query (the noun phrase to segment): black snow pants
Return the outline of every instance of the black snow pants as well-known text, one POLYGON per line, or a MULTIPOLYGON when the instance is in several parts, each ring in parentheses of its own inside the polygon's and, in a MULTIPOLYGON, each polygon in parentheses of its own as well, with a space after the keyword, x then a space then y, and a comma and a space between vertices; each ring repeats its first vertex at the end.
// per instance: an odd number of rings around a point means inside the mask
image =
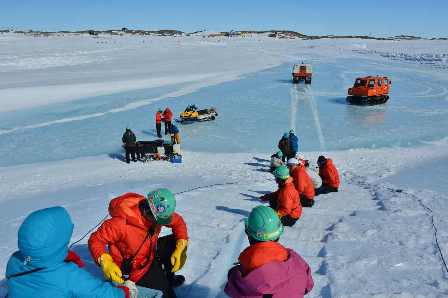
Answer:
POLYGON ((162 138, 161 131, 161 123, 156 123, 156 127, 157 135, 158 138, 162 138))
POLYGON ((312 207, 314 204, 314 200, 312 199, 310 199, 302 194, 300 196, 300 200, 302 207, 312 207))
POLYGON ((174 235, 167 235, 169 236, 160 237, 157 242, 157 246, 154 259, 149 269, 145 274, 136 284, 139 286, 155 289, 162 291, 164 298, 176 298, 176 295, 169 281, 174 277, 174 273, 171 272, 172 267, 170 259, 172 254, 175 250, 176 242, 174 235))
MULTIPOLYGON (((281 218, 281 221, 284 226, 292 226, 296 223, 298 219, 295 219, 290 216, 291 215, 286 215, 281 218)), ((272 197, 269 201, 269 203, 270 207, 276 211, 277 211, 278 203, 277 197, 272 197)))
POLYGON ((171 121, 167 121, 163 122, 165 123, 165 135, 169 134, 171 133, 171 129, 172 123, 171 121))
POLYGON ((136 157, 137 151, 137 146, 135 145, 125 145, 126 157, 126 162, 130 164, 131 156, 133 161, 137 161, 136 157))

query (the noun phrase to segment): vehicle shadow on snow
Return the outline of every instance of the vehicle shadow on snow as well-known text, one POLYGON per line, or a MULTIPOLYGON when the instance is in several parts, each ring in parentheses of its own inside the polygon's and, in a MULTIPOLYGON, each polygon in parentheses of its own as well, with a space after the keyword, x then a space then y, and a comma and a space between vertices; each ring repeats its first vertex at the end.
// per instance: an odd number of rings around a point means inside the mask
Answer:
POLYGON ((275 82, 287 84, 291 84, 292 83, 292 79, 278 79, 276 80, 275 81, 275 82))
POLYGON ((216 210, 224 211, 236 214, 246 216, 244 217, 248 217, 250 212, 246 210, 234 208, 230 208, 225 206, 216 206, 216 210))
POLYGON ((350 105, 347 102, 345 96, 344 98, 338 97, 340 98, 331 98, 327 101, 334 103, 342 105, 350 105))

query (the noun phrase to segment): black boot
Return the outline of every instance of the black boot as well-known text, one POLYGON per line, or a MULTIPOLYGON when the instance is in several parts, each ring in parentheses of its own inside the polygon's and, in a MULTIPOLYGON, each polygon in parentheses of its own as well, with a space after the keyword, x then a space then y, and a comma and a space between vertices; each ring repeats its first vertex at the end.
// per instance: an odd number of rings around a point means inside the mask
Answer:
POLYGON ((181 286, 185 281, 185 277, 182 275, 177 275, 171 274, 167 276, 168 278, 169 284, 170 282, 171 287, 175 288, 181 286))

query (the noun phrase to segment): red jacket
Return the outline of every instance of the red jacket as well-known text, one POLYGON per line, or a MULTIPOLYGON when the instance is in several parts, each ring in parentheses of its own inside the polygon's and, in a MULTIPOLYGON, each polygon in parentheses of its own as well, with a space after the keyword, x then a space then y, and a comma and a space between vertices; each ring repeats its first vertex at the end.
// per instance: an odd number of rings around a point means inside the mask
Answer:
POLYGON ((243 275, 247 275, 252 271, 270 262, 275 261, 282 262, 288 259, 289 254, 286 248, 277 242, 269 241, 264 242, 259 242, 248 247, 241 253, 239 257, 239 261, 243 275))
MULTIPOLYGON (((112 200, 109 206, 109 212, 112 218, 105 221, 90 237, 88 243, 91 254, 95 262, 106 250, 106 246, 115 263, 120 267, 122 263, 123 259, 132 257, 137 251, 140 245, 145 241, 145 243, 135 257, 132 266, 130 277, 132 281, 136 282, 142 278, 149 268, 153 260, 158 237, 162 226, 151 222, 144 217, 141 213, 138 205, 140 201, 146 198, 136 193, 127 193, 112 200), (151 229, 155 230, 151 237, 145 240, 147 233, 151 229)), ((174 213, 171 223, 167 227, 171 228, 176 239, 188 239, 187 228, 183 219, 179 214, 174 213)))
POLYGON ((284 185, 275 192, 264 196, 260 199, 265 200, 269 200, 274 197, 277 199, 277 213, 281 216, 289 215, 293 218, 296 219, 300 218, 302 211, 302 207, 300 203, 299 194, 295 188, 293 182, 293 180, 290 176, 286 181, 284 185))
POLYGON ((293 178, 294 184, 295 187, 299 194, 299 195, 303 195, 307 197, 309 199, 314 199, 315 194, 314 185, 304 166, 299 164, 291 173, 291 177, 293 178))
POLYGON ((156 112, 155 118, 156 124, 160 124, 162 121, 162 113, 158 112, 156 112))
POLYGON ((331 159, 327 159, 324 165, 319 168, 319 175, 322 179, 322 185, 325 185, 330 186, 335 188, 339 188, 340 183, 339 174, 331 159))
POLYGON ((166 108, 163 113, 163 117, 164 121, 171 122, 173 119, 173 112, 169 109, 171 108, 166 108))

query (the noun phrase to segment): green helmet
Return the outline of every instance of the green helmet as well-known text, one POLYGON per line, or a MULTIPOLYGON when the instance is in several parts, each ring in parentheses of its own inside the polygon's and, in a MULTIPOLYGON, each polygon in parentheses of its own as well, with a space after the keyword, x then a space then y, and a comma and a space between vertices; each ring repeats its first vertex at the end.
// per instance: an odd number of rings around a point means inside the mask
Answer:
POLYGON ((277 151, 276 153, 278 157, 283 157, 283 152, 281 151, 277 151))
POLYGON ((248 219, 245 220, 245 230, 247 235, 254 239, 258 241, 272 241, 277 240, 284 231, 284 227, 275 211, 271 208, 266 206, 261 205, 252 209, 251 213, 249 215, 248 219))
POLYGON ((277 178, 283 180, 287 180, 285 179, 289 178, 289 171, 287 167, 283 165, 278 167, 273 171, 273 175, 277 178))
POLYGON ((162 189, 157 189, 149 193, 146 198, 152 214, 154 218, 157 223, 163 225, 171 223, 172 215, 175 210, 176 205, 176 201, 172 192, 164 188, 160 188, 162 189))

